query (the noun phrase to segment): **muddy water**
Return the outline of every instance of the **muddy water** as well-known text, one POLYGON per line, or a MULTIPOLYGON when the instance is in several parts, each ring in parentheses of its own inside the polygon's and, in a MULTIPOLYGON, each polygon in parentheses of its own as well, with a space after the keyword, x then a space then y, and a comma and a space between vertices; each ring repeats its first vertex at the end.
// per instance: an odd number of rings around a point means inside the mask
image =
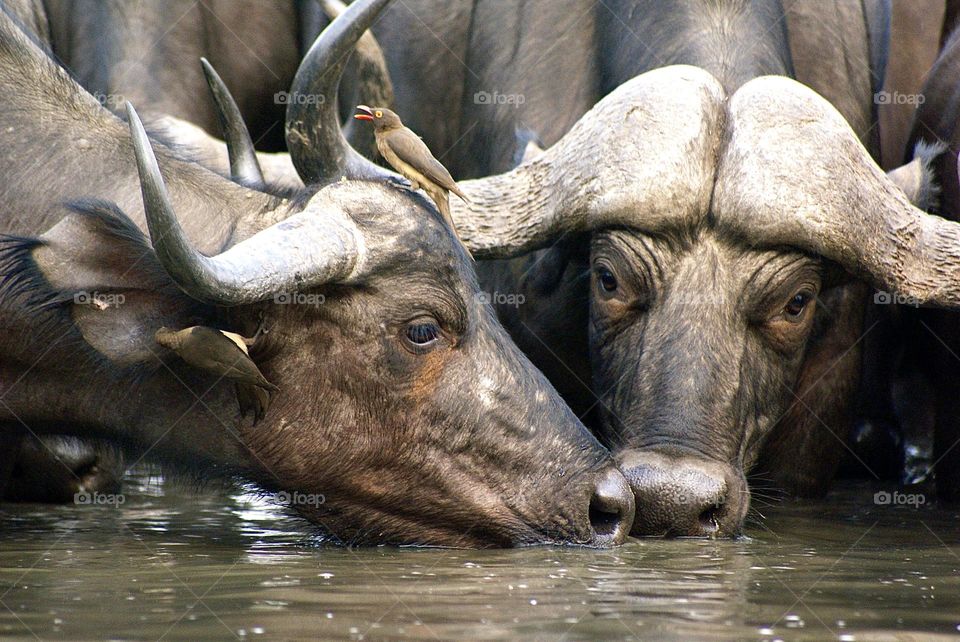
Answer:
POLYGON ((0 506, 0 638, 5 639, 374 639, 805 639, 878 640, 947 638, 960 635, 960 513, 900 497, 886 505, 875 503, 873 487, 847 485, 824 502, 788 503, 763 508, 748 529, 750 538, 738 541, 636 540, 614 551, 543 548, 507 551, 477 551, 380 548, 354 551, 315 545, 302 522, 282 514, 248 496, 202 495, 172 490, 143 475, 128 483, 123 506, 0 506))

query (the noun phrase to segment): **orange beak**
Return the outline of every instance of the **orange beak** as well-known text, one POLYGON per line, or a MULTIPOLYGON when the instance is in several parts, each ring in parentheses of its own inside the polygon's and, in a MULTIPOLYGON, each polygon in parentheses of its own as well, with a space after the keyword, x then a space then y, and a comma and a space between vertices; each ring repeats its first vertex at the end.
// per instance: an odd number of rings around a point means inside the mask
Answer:
POLYGON ((358 105, 357 110, 365 113, 359 113, 354 115, 354 118, 358 120, 370 121, 374 121, 372 109, 364 105, 358 105))

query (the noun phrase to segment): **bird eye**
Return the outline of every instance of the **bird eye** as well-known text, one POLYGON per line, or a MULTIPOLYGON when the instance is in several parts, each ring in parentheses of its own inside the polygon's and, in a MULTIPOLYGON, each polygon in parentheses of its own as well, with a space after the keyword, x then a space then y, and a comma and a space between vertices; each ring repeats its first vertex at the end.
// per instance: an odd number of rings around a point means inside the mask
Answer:
POLYGON ((784 311, 788 319, 793 320, 799 320, 803 314, 807 306, 812 299, 811 293, 805 292, 799 292, 788 302, 784 308, 784 311))
POLYGON ((618 284, 617 279, 609 269, 601 266, 596 271, 598 282, 603 290, 608 293, 612 293, 617 290, 618 284))
POLYGON ((375 111, 375 116, 376 118, 380 118, 383 116, 383 112, 379 110, 375 111))
POLYGON ((408 323, 403 333, 404 343, 408 349, 416 354, 422 354, 434 348, 440 342, 442 335, 439 325, 433 318, 424 318, 408 323))

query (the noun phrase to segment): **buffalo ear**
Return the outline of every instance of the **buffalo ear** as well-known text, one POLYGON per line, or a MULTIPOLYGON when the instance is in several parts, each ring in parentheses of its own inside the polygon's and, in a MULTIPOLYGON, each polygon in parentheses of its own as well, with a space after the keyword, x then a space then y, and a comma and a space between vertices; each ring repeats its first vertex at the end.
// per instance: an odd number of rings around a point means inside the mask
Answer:
POLYGON ((165 273, 144 234, 113 204, 100 201, 85 201, 71 204, 69 214, 39 238, 41 242, 33 251, 33 260, 40 274, 52 290, 86 343, 104 357, 121 366, 136 365, 159 366, 152 338, 156 328, 162 325, 175 326, 189 325, 206 312, 199 304, 185 296, 165 273))
POLYGON ((945 151, 946 147, 941 144, 930 144, 920 141, 915 148, 914 158, 908 163, 888 172, 887 177, 904 192, 911 203, 916 207, 925 211, 933 211, 938 205, 940 190, 936 180, 933 163, 939 155, 945 151))

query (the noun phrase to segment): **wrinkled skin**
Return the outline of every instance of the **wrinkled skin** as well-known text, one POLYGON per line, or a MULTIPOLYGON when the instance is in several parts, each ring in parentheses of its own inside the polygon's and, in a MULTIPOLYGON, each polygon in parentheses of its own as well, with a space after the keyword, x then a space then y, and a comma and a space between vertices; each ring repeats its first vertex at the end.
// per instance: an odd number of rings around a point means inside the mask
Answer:
MULTIPOLYGON (((588 505, 593 491, 592 472, 603 467, 607 459, 588 436, 578 431, 563 431, 564 424, 577 425, 571 413, 556 396, 536 392, 549 386, 513 345, 495 321, 489 308, 477 303, 476 288, 465 266, 444 279, 434 268, 412 273, 397 266, 396 274, 377 275, 362 291, 330 292, 324 307, 291 306, 264 350, 278 352, 260 366, 283 390, 270 409, 283 425, 337 425, 337 431, 321 430, 283 440, 259 428, 249 434, 252 449, 267 452, 269 467, 326 492, 332 503, 324 507, 322 521, 336 520, 337 512, 350 516, 349 537, 365 538, 367 531, 414 533, 413 541, 468 544, 533 542, 543 537, 560 541, 566 538, 590 539, 590 533, 566 529, 582 516, 556 509, 559 514, 550 517, 535 508, 545 488, 556 488, 558 507, 588 505), (402 335, 410 318, 434 317, 445 331, 436 348, 417 356, 402 335), (520 368, 494 368, 490 354, 504 354, 520 368), (325 398, 334 408, 305 409, 302 399, 325 398), (318 472, 315 461, 337 458, 338 468, 318 472), (551 528, 538 533, 522 525, 544 521, 551 521, 551 528), (549 463, 538 453, 545 445, 560 458, 549 463), (466 413, 482 420, 477 423, 449 420, 466 413), (544 400, 530 407, 521 400, 526 396, 544 400), (338 364, 330 368, 316 369, 320 363, 338 364)), ((436 225, 433 234, 426 234, 404 259, 426 265, 442 231, 436 225)))
POLYGON ((287 304, 279 300, 225 307, 195 302, 173 283, 151 249, 127 127, 80 90, 16 32, 6 15, 0 12, 0 76, 20 108, 5 112, 0 134, 4 232, 39 237, 42 242, 4 238, 0 255, 5 284, 0 294, 0 352, 1 440, 14 445, 21 436, 7 427, 21 420, 36 434, 64 433, 118 444, 134 459, 146 455, 205 480, 243 477, 265 489, 325 498, 291 506, 339 542, 492 546, 549 542, 606 545, 623 541, 634 517, 631 493, 609 456, 508 338, 480 296, 468 257, 422 199, 390 184, 342 181, 289 201, 244 188, 178 158, 176 152, 156 144, 160 168, 188 240, 210 257, 305 209, 311 225, 324 225, 327 217, 346 216, 363 242, 362 265, 348 281, 304 290, 317 304, 287 304), (157 327, 213 326, 252 336, 261 323, 269 332, 250 354, 266 377, 280 388, 264 420, 254 427, 240 415, 232 383, 191 368, 152 342, 157 327), (101 307, 84 304, 76 294, 95 290, 124 296, 124 304, 101 307), (439 333, 427 346, 414 346, 407 330, 424 324, 439 333), (61 203, 76 197, 76 177, 83 175, 84 195, 116 202, 90 201, 68 210, 61 203))
MULTIPOLYGON (((748 250, 717 237, 708 230, 700 230, 690 237, 681 232, 654 238, 618 231, 595 235, 592 246, 591 339, 594 375, 601 397, 603 437, 617 451, 624 452, 620 459, 636 490, 662 517, 645 528, 684 535, 725 528, 730 532, 744 517, 748 503, 736 499, 747 494, 744 471, 752 469, 777 422, 785 417, 798 400, 811 336, 822 340, 836 325, 816 311, 818 299, 834 310, 841 292, 823 287, 826 267, 814 259, 792 252, 748 250), (692 470, 717 462, 710 478, 672 489, 681 482, 666 473, 665 456, 673 467, 692 470), (660 497, 666 492, 685 493, 690 509, 679 517, 660 497)), ((780 475, 797 474, 797 482, 820 483, 817 479, 804 479, 802 465, 797 472, 780 467, 780 475)), ((782 465, 790 461, 790 453, 783 453, 782 465)))
MULTIPOLYGON (((166 365, 139 379, 134 392, 113 382, 127 371, 104 369, 101 355, 85 354, 92 363, 82 384, 76 385, 76 367, 56 367, 61 354, 54 349, 22 379, 22 368, 3 366, 5 407, 40 433, 52 421, 62 430, 121 443, 134 455, 153 445, 153 457, 209 474, 242 474, 268 489, 323 495, 326 503, 293 507, 342 541, 470 545, 513 545, 546 541, 594 543, 617 528, 596 517, 593 532, 587 512, 609 466, 608 454, 582 428, 556 394, 512 344, 479 297, 465 256, 450 249, 438 252, 450 235, 438 219, 405 214, 404 253, 381 266, 363 285, 311 292, 325 297, 323 306, 267 304, 234 309, 220 322, 249 335, 260 320, 271 330, 258 355, 258 367, 280 387, 265 421, 254 428, 240 418, 230 383, 193 371, 166 355, 166 365), (404 334, 409 323, 435 318, 444 335, 421 355, 404 334), (71 404, 69 419, 58 409, 71 404)), ((78 330, 85 336, 106 331, 123 319, 87 319, 78 309, 78 330)), ((381 187, 370 197, 401 210, 414 200, 390 187, 381 187)), ((115 361, 132 358, 109 335, 91 339, 115 361)), ((396 223, 375 218, 364 222, 367 229, 398 232, 396 223)), ((194 310, 179 323, 200 314, 213 324, 212 311, 194 310)), ((130 303, 145 295, 134 290, 123 290, 130 303)), ((151 357, 130 368, 157 367, 151 357)), ((92 352, 89 345, 63 347, 70 351, 92 352)), ((42 256, 35 258, 42 274, 48 261, 42 256)), ((182 307, 175 294, 162 303, 182 307)), ((342 194, 356 186, 326 188, 342 194)), ((11 335, 30 332, 13 324, 11 335)))

